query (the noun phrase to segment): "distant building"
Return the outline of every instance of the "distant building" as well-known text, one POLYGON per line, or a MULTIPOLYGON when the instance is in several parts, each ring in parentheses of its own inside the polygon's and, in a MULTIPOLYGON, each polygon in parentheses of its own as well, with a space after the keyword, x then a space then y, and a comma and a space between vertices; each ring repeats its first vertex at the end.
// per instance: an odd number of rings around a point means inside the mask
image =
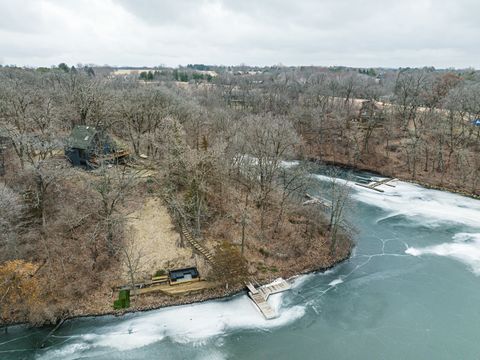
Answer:
POLYGON ((476 126, 480 127, 480 118, 476 118, 478 119, 474 119, 472 122, 473 125, 476 126))
POLYGON ((369 100, 365 100, 367 101, 363 101, 360 109, 358 115, 358 119, 362 122, 366 122, 374 120, 374 121, 378 121, 383 119, 383 112, 379 105, 377 105, 375 101, 369 100))

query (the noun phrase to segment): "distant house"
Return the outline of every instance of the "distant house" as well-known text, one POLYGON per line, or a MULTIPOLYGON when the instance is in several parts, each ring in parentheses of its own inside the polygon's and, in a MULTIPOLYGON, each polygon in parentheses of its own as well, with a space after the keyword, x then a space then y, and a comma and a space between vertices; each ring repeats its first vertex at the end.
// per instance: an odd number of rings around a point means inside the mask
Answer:
POLYGON ((475 127, 476 126, 480 127, 480 118, 478 118, 473 120, 472 119, 472 123, 475 127))
POLYGON ((95 166, 95 159, 107 154, 115 153, 115 148, 113 142, 107 137, 99 132, 95 127, 89 126, 77 125, 72 131, 67 141, 67 144, 65 150, 65 155, 74 166, 85 166, 88 168, 95 166))
POLYGON ((358 114, 358 118, 361 122, 378 121, 383 119, 383 112, 381 108, 377 105, 375 101, 370 100, 366 100, 362 102, 361 107, 358 114))

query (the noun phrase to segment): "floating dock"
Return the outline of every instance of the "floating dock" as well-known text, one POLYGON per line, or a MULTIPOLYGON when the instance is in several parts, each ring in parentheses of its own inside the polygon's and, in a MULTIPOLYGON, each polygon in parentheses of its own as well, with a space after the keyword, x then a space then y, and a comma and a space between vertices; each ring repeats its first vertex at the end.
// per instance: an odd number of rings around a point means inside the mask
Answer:
POLYGON ((291 285, 287 281, 282 278, 278 278, 274 282, 257 288, 251 283, 246 284, 249 291, 248 295, 260 311, 264 317, 268 320, 275 318, 278 316, 272 307, 268 304, 267 300, 270 295, 281 292, 291 289, 291 285))

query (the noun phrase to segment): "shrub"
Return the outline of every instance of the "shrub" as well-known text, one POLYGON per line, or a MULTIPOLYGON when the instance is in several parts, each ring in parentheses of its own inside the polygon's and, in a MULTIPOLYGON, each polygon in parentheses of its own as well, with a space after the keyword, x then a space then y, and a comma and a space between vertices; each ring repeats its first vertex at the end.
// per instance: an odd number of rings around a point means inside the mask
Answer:
POLYGON ((154 275, 154 277, 162 276, 167 275, 167 274, 166 270, 162 269, 160 269, 156 271, 154 275))
POLYGON ((269 257, 270 256, 270 252, 267 250, 263 248, 260 248, 259 251, 260 254, 265 257, 269 257))

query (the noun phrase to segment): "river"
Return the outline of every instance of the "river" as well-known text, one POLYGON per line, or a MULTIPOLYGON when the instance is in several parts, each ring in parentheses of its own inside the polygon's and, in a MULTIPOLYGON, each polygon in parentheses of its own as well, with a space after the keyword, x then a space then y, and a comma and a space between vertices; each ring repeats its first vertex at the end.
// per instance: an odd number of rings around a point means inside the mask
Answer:
MULTIPOLYGON (((268 300, 281 314, 276 320, 265 321, 244 294, 229 299, 126 315, 118 318, 110 316, 71 320, 52 336, 44 349, 36 349, 50 329, 30 329, 20 326, 9 328, 9 334, 0 334, 0 359, 276 359, 480 359, 480 201, 442 191, 430 190, 406 182, 396 182, 396 188, 381 186, 386 192, 380 193, 353 185, 353 206, 349 207, 348 220, 356 230, 354 237, 357 244, 352 258, 327 272, 297 277, 292 291, 275 295, 268 300)), ((326 184, 324 175, 313 175, 318 182, 315 191, 320 191, 326 184)), ((370 176, 363 173, 359 177, 370 176)))

